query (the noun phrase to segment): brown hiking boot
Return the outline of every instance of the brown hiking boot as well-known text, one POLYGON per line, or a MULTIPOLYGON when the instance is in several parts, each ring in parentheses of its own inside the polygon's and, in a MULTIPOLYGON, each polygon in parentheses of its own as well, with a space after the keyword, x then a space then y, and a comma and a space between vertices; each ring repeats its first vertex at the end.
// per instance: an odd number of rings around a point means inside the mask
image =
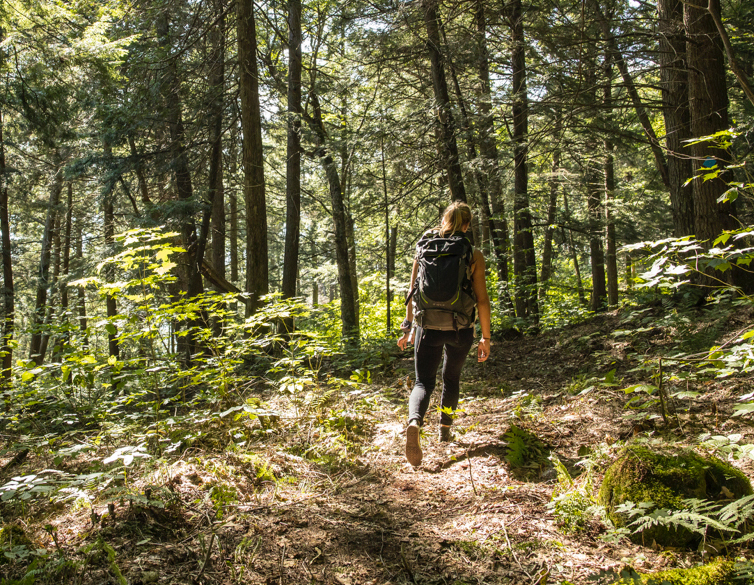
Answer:
POLYGON ((452 440, 451 425, 440 425, 439 438, 439 442, 451 442, 452 440))
POLYGON ((406 433, 406 457, 408 461, 412 466, 416 467, 420 465, 422 460, 422 451, 420 447, 420 428, 417 421, 413 420, 408 425, 406 433))

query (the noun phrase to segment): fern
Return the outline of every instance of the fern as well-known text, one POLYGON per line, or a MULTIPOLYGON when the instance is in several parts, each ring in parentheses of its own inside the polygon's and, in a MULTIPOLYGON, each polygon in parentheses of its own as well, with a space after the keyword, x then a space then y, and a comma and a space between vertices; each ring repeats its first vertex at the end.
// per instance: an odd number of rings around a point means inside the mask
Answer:
POLYGON ((710 528, 716 530, 724 541, 737 534, 744 533, 741 537, 728 541, 732 544, 739 544, 754 540, 754 533, 746 534, 748 525, 754 518, 754 494, 737 500, 723 507, 718 503, 706 500, 688 499, 683 500, 684 509, 672 510, 665 508, 656 508, 653 502, 643 502, 637 505, 632 502, 626 502, 616 508, 616 512, 627 515, 631 522, 627 525, 630 532, 635 534, 658 526, 676 529, 682 528, 705 537, 710 528))
POLYGON ((590 465, 578 485, 570 475, 566 468, 556 455, 552 454, 549 458, 557 473, 558 483, 551 500, 547 505, 548 510, 555 516, 564 532, 569 533, 574 533, 584 529, 589 519, 594 516, 596 507, 593 495, 592 476, 592 469, 590 465))

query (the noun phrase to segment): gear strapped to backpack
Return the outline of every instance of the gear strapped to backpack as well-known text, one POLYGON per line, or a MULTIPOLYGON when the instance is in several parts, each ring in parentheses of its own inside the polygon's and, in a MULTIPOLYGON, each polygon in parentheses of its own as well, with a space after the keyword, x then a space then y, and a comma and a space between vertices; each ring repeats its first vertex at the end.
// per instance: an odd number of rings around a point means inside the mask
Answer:
POLYGON ((423 329, 449 330, 457 330, 473 326, 476 318, 476 302, 471 283, 471 266, 473 258, 473 245, 464 232, 455 232, 442 237, 436 229, 424 234, 417 244, 416 260, 418 264, 418 272, 412 289, 406 303, 413 301, 414 321, 423 329))

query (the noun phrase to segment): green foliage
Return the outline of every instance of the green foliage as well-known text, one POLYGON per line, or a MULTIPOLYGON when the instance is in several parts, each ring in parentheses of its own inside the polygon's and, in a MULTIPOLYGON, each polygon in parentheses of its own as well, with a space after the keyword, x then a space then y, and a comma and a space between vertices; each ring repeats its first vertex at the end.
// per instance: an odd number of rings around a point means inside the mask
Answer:
POLYGON ((547 446, 535 435, 529 431, 512 424, 503 436, 503 440, 507 443, 505 457, 512 469, 539 469, 542 464, 546 463, 549 452, 547 446))
POLYGON ((217 519, 222 519, 224 515, 224 511, 226 506, 234 504, 238 501, 238 495, 236 487, 230 484, 218 483, 211 487, 209 494, 210 500, 215 510, 217 519))
POLYGON ((566 533, 576 533, 585 529, 590 521, 595 515, 596 502, 593 495, 593 467, 589 461, 585 461, 586 471, 578 480, 578 482, 574 481, 566 468, 556 455, 552 454, 549 458, 556 471, 558 484, 554 490, 550 501, 547 505, 547 509, 553 514, 562 530, 566 533))

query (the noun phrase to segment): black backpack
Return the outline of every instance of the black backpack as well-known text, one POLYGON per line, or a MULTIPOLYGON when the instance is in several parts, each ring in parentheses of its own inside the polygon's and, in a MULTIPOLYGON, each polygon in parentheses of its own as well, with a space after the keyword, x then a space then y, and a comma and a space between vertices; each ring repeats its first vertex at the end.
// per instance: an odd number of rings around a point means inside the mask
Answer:
POLYGON ((440 236, 438 231, 433 230, 425 233, 416 246, 416 260, 418 264, 418 270, 414 286, 406 302, 413 301, 414 321, 424 329, 455 330, 472 327, 476 317, 475 310, 476 302, 471 283, 471 266, 473 258, 473 245, 464 232, 455 232, 445 236, 440 236))

